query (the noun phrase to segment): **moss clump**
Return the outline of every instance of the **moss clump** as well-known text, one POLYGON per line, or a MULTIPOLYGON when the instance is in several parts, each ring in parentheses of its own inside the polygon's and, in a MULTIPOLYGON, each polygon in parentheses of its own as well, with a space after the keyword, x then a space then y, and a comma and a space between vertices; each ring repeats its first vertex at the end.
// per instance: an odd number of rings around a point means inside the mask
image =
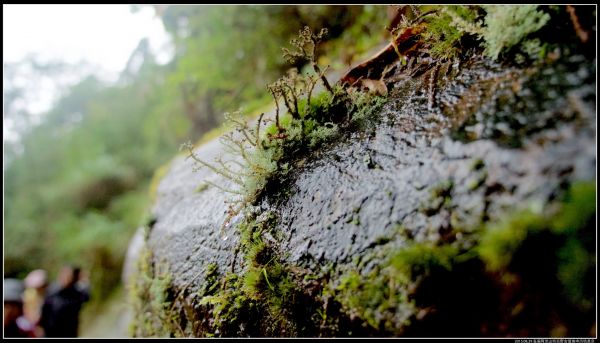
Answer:
POLYGON ((335 290, 335 299, 341 303, 344 309, 350 316, 359 318, 376 330, 396 331, 395 328, 400 327, 408 322, 408 320, 413 311, 413 306, 408 299, 406 293, 400 286, 394 283, 395 279, 387 272, 385 271, 380 274, 376 272, 371 273, 366 279, 354 270, 342 276, 339 286, 335 290))
POLYGON ((395 250, 385 249, 385 255, 391 255, 365 277, 355 271, 351 271, 342 276, 339 284, 335 289, 336 298, 350 315, 360 318, 373 328, 381 331, 397 335, 402 334, 418 311, 415 301, 415 292, 422 281, 442 271, 450 271, 458 261, 462 261, 459 249, 453 246, 447 245, 436 246, 430 243, 413 243, 406 247, 395 250))
MULTIPOLYGON (((495 224, 488 225, 483 229, 478 250, 481 257, 491 270, 499 270, 507 268, 510 264, 512 258, 527 238, 549 231, 553 235, 560 236, 566 239, 566 244, 559 253, 568 256, 564 251, 573 251, 573 257, 581 256, 585 245, 589 246, 591 237, 581 234, 595 214, 595 183, 574 183, 562 203, 543 212, 535 212, 531 210, 524 210, 516 213, 495 224)), ((581 266, 585 264, 574 263, 581 266)))
POLYGON ((319 301, 306 295, 306 290, 301 287, 304 275, 298 268, 293 268, 282 262, 280 254, 275 246, 264 239, 265 235, 273 234, 272 229, 277 218, 272 214, 266 213, 258 218, 251 216, 240 225, 241 235, 240 253, 244 256, 244 270, 239 274, 227 274, 217 282, 220 286, 210 293, 205 292, 200 294, 201 298, 199 304, 205 307, 210 314, 211 322, 210 328, 202 335, 207 336, 298 336, 314 334, 318 327, 312 316, 306 316, 307 313, 315 313, 319 301))
POLYGON ((595 183, 580 182, 573 185, 563 203, 560 212, 552 221, 552 231, 566 238, 564 245, 557 251, 558 263, 557 275, 562 284, 569 299, 583 309, 591 309, 593 305, 591 296, 593 292, 594 269, 596 265, 596 257, 595 246, 597 234, 595 230, 596 206, 596 192, 595 183))
POLYGON ((546 226, 546 221, 541 215, 525 210, 506 218, 498 223, 487 226, 483 232, 478 249, 480 256, 491 270, 498 270, 505 269, 509 264, 513 256, 530 233, 538 232, 546 226))
POLYGON ((423 32, 422 37, 428 44, 430 53, 434 58, 445 59, 451 59, 460 56, 464 51, 466 47, 473 46, 478 34, 482 32, 480 21, 481 17, 481 10, 476 6, 440 6, 438 10, 424 19, 427 24, 427 29, 423 32))
POLYGON ((171 277, 165 264, 155 264, 152 260, 152 254, 149 249, 145 248, 141 252, 137 263, 138 267, 136 273, 131 277, 132 281, 129 286, 129 292, 134 315, 135 315, 130 325, 130 334, 134 337, 169 337, 177 332, 176 325, 177 327, 178 316, 172 308, 174 293, 171 283, 171 277))
POLYGON ((407 242, 407 246, 400 248, 383 247, 377 256, 382 262, 366 275, 353 270, 342 275, 339 283, 332 291, 336 300, 342 303, 344 312, 362 320, 369 326, 383 333, 397 335, 431 335, 432 328, 436 328, 436 335, 510 335, 515 333, 545 336, 563 327, 562 332, 568 328, 569 335, 586 335, 594 322, 593 317, 595 250, 595 183, 573 183, 562 202, 549 203, 543 210, 528 210, 517 212, 497 222, 487 224, 470 231, 477 244, 470 246, 461 246, 458 242, 446 244, 407 242), (551 317, 539 313, 554 313, 551 317))
POLYGON ((584 311, 592 308, 591 297, 593 293, 595 252, 595 183, 575 183, 569 190, 563 202, 543 212, 522 211, 508 218, 497 225, 492 225, 484 229, 478 251, 482 259, 491 270, 515 273, 523 272, 523 265, 545 270, 560 282, 562 295, 566 296, 573 305, 584 311), (532 254, 546 256, 541 258, 532 254), (544 264, 536 267, 535 263, 544 264))
POLYGON ((439 268, 447 270, 451 270, 454 260, 459 255, 459 250, 456 246, 448 245, 437 246, 430 243, 419 243, 400 250, 390 259, 390 264, 400 280, 404 279, 403 282, 410 282, 419 276, 428 275, 432 273, 434 269, 439 268))
POLYGON ((241 279, 235 274, 227 274, 221 282, 221 286, 216 294, 202 297, 198 304, 208 306, 206 310, 210 313, 211 321, 209 332, 205 332, 203 336, 240 336, 254 333, 255 329, 253 326, 244 327, 245 323, 256 323, 250 319, 259 315, 256 308, 257 304, 246 296, 241 291, 241 279))

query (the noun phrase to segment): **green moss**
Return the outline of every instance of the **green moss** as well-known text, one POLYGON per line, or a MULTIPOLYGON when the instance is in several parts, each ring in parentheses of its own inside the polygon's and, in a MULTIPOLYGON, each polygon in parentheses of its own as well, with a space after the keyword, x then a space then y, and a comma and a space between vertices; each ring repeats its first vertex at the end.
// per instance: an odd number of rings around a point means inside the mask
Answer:
POLYGON ((574 237, 569 237, 565 243, 558 251, 558 267, 557 274, 558 278, 564 287, 564 291, 571 301, 581 308, 586 309, 592 308, 593 302, 589 296, 592 294, 591 290, 594 276, 590 275, 596 266, 596 255, 578 239, 574 237))
POLYGON ((241 279, 235 274, 227 274, 224 278, 223 287, 214 295, 205 296, 199 301, 199 305, 208 306, 212 323, 210 330, 203 335, 210 336, 220 335, 227 336, 235 336, 239 335, 239 324, 248 320, 247 316, 255 314, 255 303, 241 292, 241 279))
POLYGON ((308 145, 311 149, 337 136, 339 132, 339 127, 332 123, 326 123, 325 125, 316 127, 311 130, 307 135, 308 141, 308 145))
POLYGON ((401 334, 406 326, 410 324, 410 320, 418 310, 411 296, 419 282, 431 274, 443 270, 451 270, 455 263, 463 261, 465 256, 469 259, 471 255, 461 255, 458 248, 448 245, 437 246, 427 243, 413 243, 405 247, 397 249, 388 248, 383 250, 382 256, 388 256, 370 273, 366 277, 353 270, 348 272, 341 276, 339 284, 335 289, 335 297, 344 307, 346 312, 363 320, 373 328, 394 334, 401 334))
POLYGON ((425 32, 422 34, 424 41, 428 42, 430 48, 430 52, 433 57, 441 59, 449 59, 457 57, 462 53, 464 48, 461 44, 462 37, 468 34, 473 35, 481 31, 480 25, 477 20, 479 15, 475 6, 440 6, 438 12, 426 18, 427 26, 425 32))
POLYGON ((374 115, 382 110, 384 104, 388 101, 386 97, 370 95, 366 93, 359 92, 351 95, 353 105, 352 110, 351 122, 354 127, 360 130, 365 130, 370 123, 378 123, 378 117, 374 115))
POLYGON ((412 306, 408 301, 405 294, 399 292, 399 289, 394 286, 393 280, 388 273, 379 274, 374 272, 365 278, 355 271, 351 271, 342 277, 339 285, 336 289, 336 300, 340 302, 349 313, 360 318, 373 328, 379 330, 387 326, 392 327, 397 323, 396 310, 402 308, 405 310, 412 306))
POLYGON ((430 274, 433 269, 440 268, 447 270, 451 269, 455 259, 459 252, 457 247, 450 245, 437 246, 429 243, 418 243, 398 251, 390 260, 390 264, 393 268, 394 273, 398 279, 404 282, 409 282, 419 276, 430 274))
POLYGON ((586 225, 588 220, 596 213, 596 186, 595 182, 576 182, 571 186, 570 190, 563 201, 562 208, 560 212, 552 222, 552 227, 555 232, 561 232, 574 234, 579 230, 586 225))
POLYGON ((178 331, 175 327, 177 326, 178 316, 172 309, 174 293, 171 284, 171 277, 165 264, 159 264, 155 266, 152 261, 152 255, 149 249, 144 248, 140 254, 137 272, 133 274, 131 278, 132 282, 129 285, 129 293, 133 309, 134 317, 130 325, 130 332, 133 337, 168 337, 178 331))
MULTIPOLYGON (((595 215, 595 183, 576 183, 570 189, 564 201, 554 213, 534 212, 527 210, 520 211, 495 224, 488 225, 483 229, 478 250, 481 257, 487 264, 490 269, 497 270, 506 268, 511 261, 512 257, 529 235, 533 235, 546 230, 550 230, 559 235, 566 234, 572 241, 564 247, 564 251, 572 250, 575 258, 579 256, 581 239, 576 237, 577 233, 588 224, 589 220, 595 215)), ((565 271, 564 275, 569 274, 565 271)))
POLYGON ((214 294, 216 292, 219 285, 219 274, 218 267, 216 263, 210 263, 207 267, 204 277, 204 282, 202 287, 199 292, 199 296, 206 296, 214 294))
POLYGON ((512 257, 530 232, 536 232, 544 228, 546 221, 543 216, 533 213, 529 210, 525 210, 514 214, 504 219, 496 224, 488 225, 483 231, 478 249, 480 256, 491 270, 498 270, 506 268, 510 262, 512 257))
POLYGON ((302 275, 296 275, 289 266, 281 262, 281 256, 275 247, 266 242, 263 238, 265 234, 271 234, 277 218, 271 213, 263 213, 260 217, 248 216, 239 226, 241 234, 239 252, 243 255, 244 269, 239 275, 233 274, 228 274, 211 284, 222 285, 213 292, 201 292, 199 304, 206 307, 213 324, 203 335, 228 336, 238 336, 242 335, 259 336, 265 335, 286 336, 300 334, 296 323, 302 322, 300 314, 294 309, 300 307, 298 302, 302 298, 303 290, 299 285, 302 279, 302 275))
MULTIPOLYGON (((500 220, 472 230, 476 244, 462 248, 460 244, 435 244, 431 242, 416 243, 409 239, 402 248, 385 247, 372 257, 364 256, 356 261, 359 270, 364 267, 364 263, 359 264, 359 260, 369 261, 382 259, 367 276, 354 270, 342 274, 338 285, 331 291, 337 301, 341 303, 345 312, 361 319, 371 327, 390 334, 400 335, 410 331, 413 326, 418 327, 419 313, 438 313, 431 318, 445 318, 449 321, 460 322, 458 304, 464 304, 465 310, 482 311, 463 315, 476 317, 494 309, 499 304, 486 300, 453 300, 452 296, 481 296, 487 299, 497 292, 509 292, 514 298, 508 307, 519 303, 527 308, 538 305, 529 302, 529 296, 555 296, 558 303, 563 296, 582 313, 593 308, 595 254, 594 249, 595 187, 593 183, 573 183, 562 201, 549 204, 543 208, 518 211, 500 220), (521 280, 520 284, 526 285, 527 294, 522 294, 520 290, 509 289, 511 280, 521 280), (559 283, 558 289, 553 283, 559 283)), ((450 182, 431 190, 437 196, 449 195, 450 182)), ((515 311, 509 317, 518 316, 515 311)))
POLYGON ((205 167, 237 184, 236 189, 228 189, 212 184, 218 188, 237 195, 225 222, 241 212, 243 208, 256 202, 269 185, 279 185, 281 180, 294 168, 294 163, 300 157, 316 149, 321 145, 339 136, 342 127, 347 128, 366 122, 369 116, 380 108, 384 100, 357 93, 351 97, 342 86, 331 86, 318 65, 315 47, 327 30, 315 34, 307 27, 300 31, 299 39, 292 40, 293 50, 284 49, 284 56, 290 60, 305 59, 309 61, 314 70, 314 74, 302 74, 291 72, 267 87, 275 102, 276 111, 274 122, 260 130, 263 125, 263 114, 255 125, 250 125, 238 112, 226 115, 227 120, 233 124, 235 131, 241 133, 237 137, 230 133, 224 135, 221 139, 227 151, 241 157, 241 163, 217 159, 215 164, 207 163, 194 154, 191 144, 184 145, 188 148, 190 156, 200 167, 205 167), (327 90, 313 97, 312 92, 319 80, 327 90), (283 113, 283 105, 288 112, 283 113), (312 43, 308 49, 305 44, 312 43))
POLYGON ((590 309, 593 305, 590 295, 593 294, 593 286, 595 277, 593 272, 596 266, 596 255, 594 246, 597 236, 595 223, 596 215, 596 182, 577 182, 571 186, 570 190, 565 198, 560 211, 551 222, 553 232, 566 236, 566 242, 558 251, 558 270, 557 275, 562 284, 569 299, 582 309, 590 309))
MULTIPOLYGON (((485 54, 494 59, 498 59, 500 55, 517 47, 532 59, 537 59, 544 56, 548 45, 538 39, 530 39, 531 35, 546 25, 550 19, 550 15, 539 10, 537 5, 485 5, 481 6, 453 5, 428 6, 417 6, 417 14, 429 12, 428 14, 418 18, 426 24, 420 37, 432 56, 436 59, 452 59, 461 56, 471 48, 485 48, 485 54)), ((419 22, 405 20, 400 23, 399 29, 418 26, 419 22)), ((555 10, 553 15, 559 14, 555 10)))

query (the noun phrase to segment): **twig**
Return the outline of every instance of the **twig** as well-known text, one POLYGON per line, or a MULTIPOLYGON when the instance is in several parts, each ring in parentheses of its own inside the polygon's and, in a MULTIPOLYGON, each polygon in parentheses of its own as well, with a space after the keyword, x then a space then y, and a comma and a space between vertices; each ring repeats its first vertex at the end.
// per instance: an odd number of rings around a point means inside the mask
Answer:
POLYGON ((431 73, 431 77, 429 82, 428 97, 428 108, 430 111, 434 109, 435 103, 435 95, 437 76, 440 66, 436 63, 431 73))
POLYGON ((262 113, 261 113, 257 122, 256 133, 256 143, 254 144, 257 148, 260 147, 260 128, 263 116, 264 116, 264 112, 262 113))
POLYGON ((582 27, 576 14, 574 6, 570 5, 566 5, 568 11, 576 33, 582 42, 585 43, 588 41, 589 37, 589 33, 585 30, 582 27))

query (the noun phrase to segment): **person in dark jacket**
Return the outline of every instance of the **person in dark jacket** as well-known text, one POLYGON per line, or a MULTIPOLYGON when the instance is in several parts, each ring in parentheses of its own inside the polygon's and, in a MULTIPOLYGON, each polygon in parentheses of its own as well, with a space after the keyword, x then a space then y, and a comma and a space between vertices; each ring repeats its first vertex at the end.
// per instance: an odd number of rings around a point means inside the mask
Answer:
POLYGON ((59 275, 58 284, 50 290, 49 294, 46 298, 42 307, 42 311, 40 323, 45 333, 45 337, 77 337, 79 324, 79 315, 82 305, 89 300, 89 291, 77 286, 80 274, 80 269, 72 266, 64 266, 61 270, 59 275))

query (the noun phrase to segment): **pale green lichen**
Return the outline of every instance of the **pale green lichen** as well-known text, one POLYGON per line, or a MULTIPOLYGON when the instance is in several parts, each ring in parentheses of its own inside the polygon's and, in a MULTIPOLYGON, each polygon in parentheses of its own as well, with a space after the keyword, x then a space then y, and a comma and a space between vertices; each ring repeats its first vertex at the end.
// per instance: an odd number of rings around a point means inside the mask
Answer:
POLYGON ((509 49, 525 40, 527 36, 539 30, 550 20, 550 16, 546 13, 539 11, 537 5, 486 5, 482 7, 487 13, 485 17, 485 26, 481 35, 485 39, 486 54, 492 58, 497 59, 501 52, 509 49))

